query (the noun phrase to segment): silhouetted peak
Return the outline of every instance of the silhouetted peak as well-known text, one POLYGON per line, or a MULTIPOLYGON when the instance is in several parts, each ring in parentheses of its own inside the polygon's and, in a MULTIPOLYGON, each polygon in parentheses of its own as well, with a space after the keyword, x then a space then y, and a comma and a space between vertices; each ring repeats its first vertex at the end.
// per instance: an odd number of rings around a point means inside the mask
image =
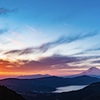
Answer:
POLYGON ((100 69, 96 67, 92 67, 87 70, 81 73, 80 75, 100 75, 100 69))
POLYGON ((89 69, 87 69, 91 71, 96 70, 100 70, 100 69, 96 67, 92 67, 89 69))

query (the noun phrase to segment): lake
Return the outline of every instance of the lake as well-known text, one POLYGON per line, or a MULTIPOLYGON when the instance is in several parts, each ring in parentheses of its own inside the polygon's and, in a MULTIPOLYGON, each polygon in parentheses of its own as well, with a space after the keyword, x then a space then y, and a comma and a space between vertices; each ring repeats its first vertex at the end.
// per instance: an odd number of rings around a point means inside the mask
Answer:
POLYGON ((59 87, 55 89, 57 90, 52 92, 55 93, 67 92, 75 90, 78 90, 83 88, 87 86, 88 85, 73 85, 71 86, 59 87))

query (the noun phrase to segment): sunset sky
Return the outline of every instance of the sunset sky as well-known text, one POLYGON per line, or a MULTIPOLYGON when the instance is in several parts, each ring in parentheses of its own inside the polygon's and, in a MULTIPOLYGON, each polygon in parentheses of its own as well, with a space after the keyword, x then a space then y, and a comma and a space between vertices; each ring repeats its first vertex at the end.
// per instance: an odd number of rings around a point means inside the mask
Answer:
POLYGON ((76 74, 81 72, 91 67, 100 67, 100 0, 0 0, 0 78, 11 77, 13 77, 21 75, 44 74, 57 75, 67 75, 76 74))

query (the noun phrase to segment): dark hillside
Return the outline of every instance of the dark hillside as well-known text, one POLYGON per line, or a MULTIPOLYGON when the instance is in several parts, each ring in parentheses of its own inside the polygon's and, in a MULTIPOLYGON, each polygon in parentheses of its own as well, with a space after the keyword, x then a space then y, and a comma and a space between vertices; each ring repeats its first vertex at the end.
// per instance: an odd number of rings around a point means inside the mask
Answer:
POLYGON ((11 90, 4 86, 0 86, 0 100, 25 100, 22 96, 11 90))

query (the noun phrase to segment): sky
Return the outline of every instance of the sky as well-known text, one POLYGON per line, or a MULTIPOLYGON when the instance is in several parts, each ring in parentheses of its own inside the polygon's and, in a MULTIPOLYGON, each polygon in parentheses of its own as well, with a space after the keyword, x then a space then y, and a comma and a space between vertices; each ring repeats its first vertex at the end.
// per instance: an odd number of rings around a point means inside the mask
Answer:
POLYGON ((81 73, 83 71, 95 66, 99 68, 100 66, 100 0, 0 0, 0 78, 10 77, 14 77, 22 75, 45 74, 56 75, 60 76, 64 75, 69 75, 81 73))

